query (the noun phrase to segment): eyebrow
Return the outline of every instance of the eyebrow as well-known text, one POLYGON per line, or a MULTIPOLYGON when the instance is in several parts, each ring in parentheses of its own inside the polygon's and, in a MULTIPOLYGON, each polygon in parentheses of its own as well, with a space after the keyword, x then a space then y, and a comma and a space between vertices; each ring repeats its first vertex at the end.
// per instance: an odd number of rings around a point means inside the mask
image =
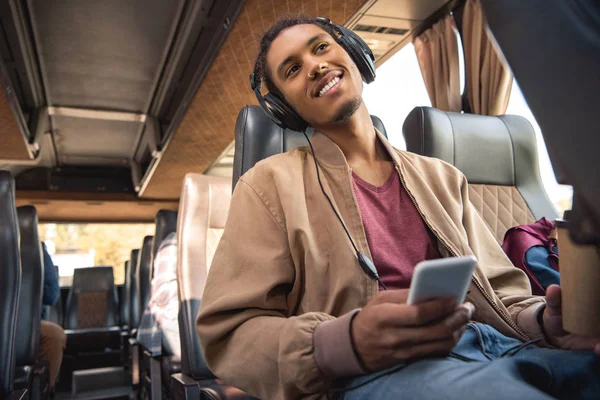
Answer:
MULTIPOLYGON (((321 33, 319 34, 314 36, 307 41, 306 46, 306 47, 310 47, 313 43, 319 40, 327 37, 329 35, 326 33, 321 33)), ((278 67, 277 70, 277 74, 280 75, 283 68, 297 56, 295 54, 287 57, 284 60, 278 67)))

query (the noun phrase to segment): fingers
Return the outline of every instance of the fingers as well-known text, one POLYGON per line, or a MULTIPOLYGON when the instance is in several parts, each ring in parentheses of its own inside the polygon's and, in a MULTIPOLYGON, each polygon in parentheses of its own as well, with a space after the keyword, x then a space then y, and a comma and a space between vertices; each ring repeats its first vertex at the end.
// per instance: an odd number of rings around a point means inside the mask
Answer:
POLYGON ((402 339, 408 343, 420 343, 446 340, 455 336, 459 331, 463 332, 472 315, 474 309, 473 305, 469 303, 465 303, 457 308, 454 312, 442 320, 430 325, 412 328, 405 330, 402 339))
POLYGON ((444 298, 429 301, 415 305, 395 305, 385 304, 380 306, 384 307, 388 305, 390 318, 387 320, 391 325, 400 327, 421 326, 426 325, 444 318, 451 314, 456 308, 456 301, 452 298, 444 298))

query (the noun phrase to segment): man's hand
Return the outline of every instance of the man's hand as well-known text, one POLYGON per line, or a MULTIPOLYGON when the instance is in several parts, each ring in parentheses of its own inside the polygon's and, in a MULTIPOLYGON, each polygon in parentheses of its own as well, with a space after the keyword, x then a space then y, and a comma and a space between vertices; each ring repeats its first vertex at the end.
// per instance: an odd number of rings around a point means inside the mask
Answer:
POLYGON ((450 353, 464 332, 474 309, 473 304, 467 303, 457 307, 455 299, 438 299, 415 305, 407 305, 408 290, 382 291, 364 307, 354 318, 351 328, 352 337, 359 356, 367 369, 374 371, 390 367, 396 364, 432 356, 444 356, 450 353))
POLYGON ((600 337, 589 337, 568 333, 563 329, 562 318, 562 307, 561 309, 562 299, 561 288, 556 285, 551 285, 547 288, 546 295, 546 305, 543 316, 543 328, 547 341, 552 345, 562 349, 578 350, 587 349, 594 349, 595 353, 600 355, 600 337))

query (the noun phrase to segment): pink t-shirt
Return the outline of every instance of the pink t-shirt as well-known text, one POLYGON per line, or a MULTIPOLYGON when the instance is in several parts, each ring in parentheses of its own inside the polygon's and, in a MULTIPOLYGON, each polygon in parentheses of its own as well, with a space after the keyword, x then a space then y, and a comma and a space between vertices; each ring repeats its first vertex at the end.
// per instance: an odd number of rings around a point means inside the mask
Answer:
POLYGON ((441 257, 436 245, 436 241, 401 183, 397 171, 392 168, 392 172, 386 183, 379 187, 374 186, 353 173, 353 183, 367 239, 373 260, 381 279, 388 289, 404 289, 409 287, 415 265, 422 261, 441 257))

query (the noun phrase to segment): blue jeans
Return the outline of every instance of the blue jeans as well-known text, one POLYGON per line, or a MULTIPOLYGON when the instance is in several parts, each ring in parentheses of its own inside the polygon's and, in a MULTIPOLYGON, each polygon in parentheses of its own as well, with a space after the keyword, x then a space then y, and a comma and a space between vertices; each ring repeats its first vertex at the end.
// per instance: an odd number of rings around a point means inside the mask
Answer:
POLYGON ((568 351, 539 348, 533 344, 525 346, 518 340, 506 337, 490 326, 472 322, 450 356, 443 358, 430 358, 353 379, 345 383, 339 391, 340 398, 346 400, 371 399, 444 399, 450 400, 509 399, 525 400, 534 399, 600 399, 600 359, 591 351, 568 351))

